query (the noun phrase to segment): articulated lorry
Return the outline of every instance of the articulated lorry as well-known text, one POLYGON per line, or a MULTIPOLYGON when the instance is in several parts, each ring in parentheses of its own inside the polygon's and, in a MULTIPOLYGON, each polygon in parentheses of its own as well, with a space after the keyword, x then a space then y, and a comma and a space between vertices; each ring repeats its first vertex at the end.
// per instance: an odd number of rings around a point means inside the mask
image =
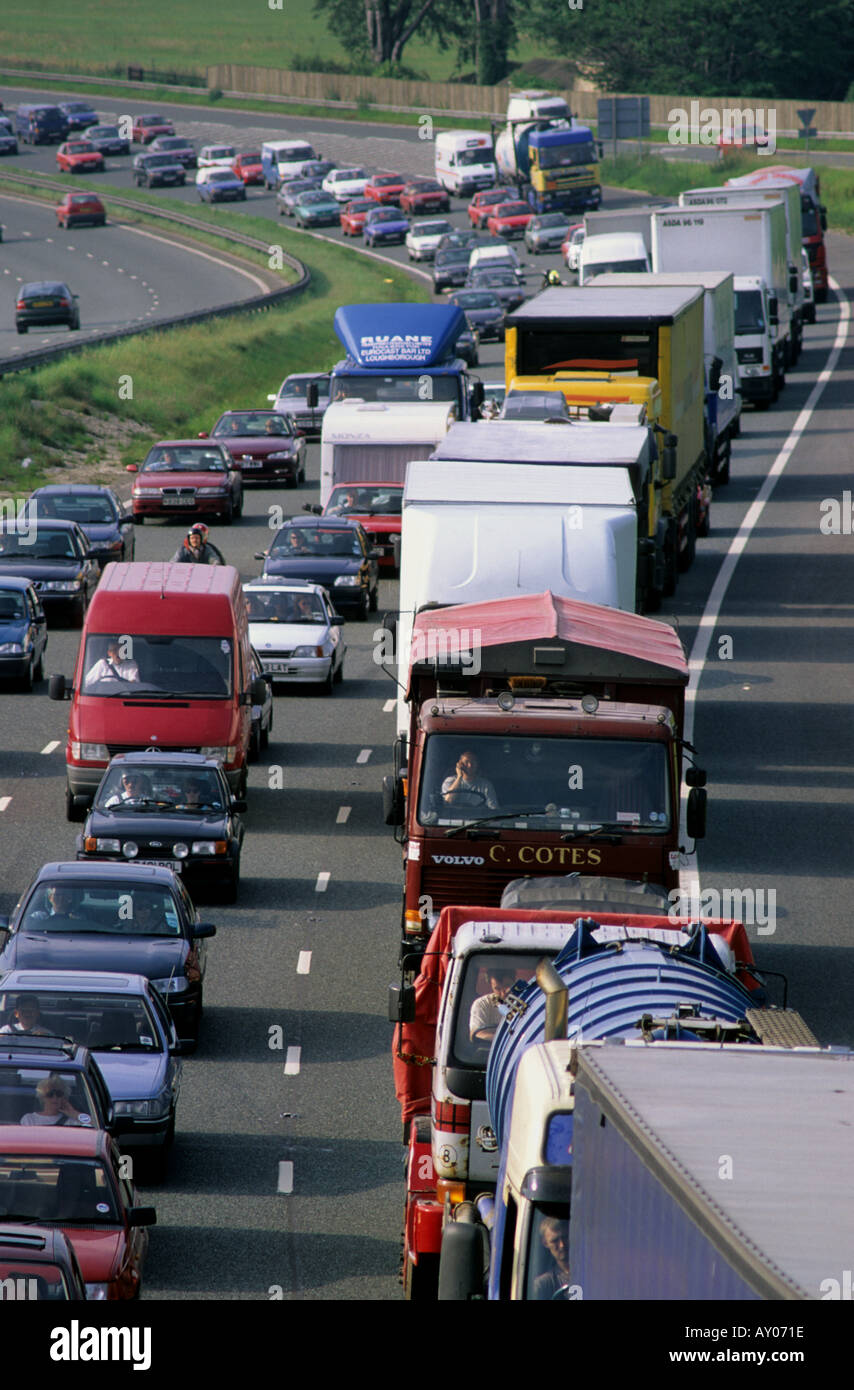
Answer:
POLYGON ((325 506, 334 488, 341 483, 378 482, 405 482, 407 464, 412 460, 428 458, 457 419, 456 406, 448 401, 438 400, 421 402, 416 406, 378 400, 362 401, 345 399, 330 405, 325 412, 321 430, 321 505, 325 506))
POLYGON ((675 474, 662 488, 661 509, 667 521, 665 595, 675 592, 678 569, 687 570, 694 561, 697 537, 709 534, 711 490, 704 441, 703 346, 704 316, 702 291, 694 288, 662 288, 641 293, 628 288, 602 287, 595 283, 587 288, 554 288, 543 291, 506 317, 505 372, 507 390, 561 390, 569 405, 630 404, 645 406, 647 422, 672 434, 676 452, 675 474))
POLYGON ((731 206, 710 206, 652 213, 653 270, 657 272, 718 270, 731 272, 734 277, 736 349, 744 397, 767 407, 785 385, 785 370, 790 357, 790 320, 786 217, 782 203, 755 202, 731 206))
MULTIPOLYGON (((394 745, 394 773, 383 781, 385 816, 404 848, 403 947, 423 945, 444 905, 497 906, 508 883, 522 875, 545 876, 571 872, 650 882, 667 892, 678 886, 680 802, 684 751, 684 694, 689 672, 681 642, 671 627, 651 619, 546 592, 444 608, 426 608, 415 616, 405 690, 410 726, 394 745)), ((693 841, 705 834, 706 774, 686 761, 687 803, 686 834, 693 841)))
POLYGON ((802 226, 802 244, 807 250, 814 282, 816 302, 826 302, 828 293, 828 270, 826 242, 824 234, 827 228, 827 213, 820 196, 820 180, 813 168, 778 165, 773 165, 744 176, 728 180, 726 187, 752 187, 760 190, 767 181, 773 185, 782 180, 794 182, 800 190, 802 226))
POLYGON ((705 396, 705 449, 713 484, 723 484, 729 480, 732 442, 740 433, 742 399, 740 389, 740 376, 736 354, 734 282, 731 273, 716 271, 684 271, 641 275, 599 276, 596 282, 597 288, 620 287, 639 289, 661 287, 701 287, 704 298, 703 331, 703 361, 705 396))
POLYGON ((337 308, 333 326, 348 355, 332 369, 330 384, 330 405, 346 399, 407 405, 414 412, 424 403, 439 402, 453 406, 458 419, 467 419, 482 399, 482 388, 473 387, 464 362, 454 352, 456 341, 467 325, 463 311, 452 305, 409 303, 347 305, 337 308))
POLYGON ((558 210, 579 211, 600 206, 601 194, 597 168, 598 156, 592 130, 574 121, 564 99, 544 92, 526 91, 510 95, 505 126, 493 124, 496 163, 502 180, 515 186, 520 198, 529 202, 537 213, 558 210))
MULTIPOLYGON (((663 488, 675 469, 675 448, 658 443, 654 429, 646 423, 644 407, 620 406, 591 411, 568 423, 562 419, 541 422, 504 420, 453 425, 430 457, 434 460, 458 464, 462 473, 468 474, 472 463, 527 464, 592 468, 621 473, 629 484, 637 513, 636 580, 634 608, 638 611, 653 611, 660 606, 665 586, 667 523, 660 506, 663 488)), ((600 600, 618 607, 630 606, 618 598, 600 600)))

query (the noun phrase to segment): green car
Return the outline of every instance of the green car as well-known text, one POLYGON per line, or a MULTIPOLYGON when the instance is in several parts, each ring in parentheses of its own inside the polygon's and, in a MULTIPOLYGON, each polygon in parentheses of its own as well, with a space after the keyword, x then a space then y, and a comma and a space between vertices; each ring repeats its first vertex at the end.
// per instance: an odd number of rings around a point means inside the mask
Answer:
POLYGON ((294 201, 294 215, 296 224, 304 228, 333 225, 338 226, 340 222, 340 209, 335 199, 321 189, 305 191, 294 201))

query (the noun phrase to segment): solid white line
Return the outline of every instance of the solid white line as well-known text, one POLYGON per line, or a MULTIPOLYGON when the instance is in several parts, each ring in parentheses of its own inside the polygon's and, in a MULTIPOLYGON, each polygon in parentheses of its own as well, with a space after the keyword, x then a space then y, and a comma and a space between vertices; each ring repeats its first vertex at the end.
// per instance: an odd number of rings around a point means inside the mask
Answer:
POLYGON ((287 1050, 286 1060, 284 1066, 284 1075, 298 1075, 300 1070, 301 1046, 290 1046, 287 1050))
POLYGON ((330 871, 322 871, 318 873, 315 891, 319 893, 326 891, 328 886, 331 875, 330 871))
POLYGON ((305 975, 308 975, 310 971, 312 951, 302 950, 299 955, 297 967, 297 973, 305 975))
POLYGON ((277 1189, 279 1193, 288 1194, 293 1193, 294 1165, 292 1161, 280 1161, 278 1167, 278 1185, 277 1189))
POLYGON ((52 740, 41 750, 41 754, 46 755, 51 753, 57 749, 60 745, 60 740, 52 740))
POLYGON ((356 764, 363 764, 367 763, 371 755, 372 749, 362 749, 356 759, 356 764))
MULTIPOLYGON (((720 567, 701 617, 689 658, 689 684, 686 691, 684 740, 690 744, 693 740, 694 718, 698 689, 707 660, 709 648, 725 597, 740 557, 759 522, 765 507, 797 446, 836 367, 847 338, 851 314, 848 300, 842 296, 838 282, 829 276, 829 284, 838 295, 840 314, 836 335, 825 366, 817 377, 809 396, 734 537, 720 567)), ((689 894, 693 885, 700 886, 696 850, 686 857, 687 862, 680 870, 680 890, 689 894)), ((683 787, 682 801, 683 805, 680 839, 685 837, 684 817, 687 799, 687 788, 683 787)))
POLYGON ((5 811, 11 802, 12 798, 11 796, 4 796, 0 798, 0 812, 5 811))
POLYGON ((386 701, 383 706, 383 712, 392 712, 395 710, 397 702, 393 698, 386 701))
POLYGON ((347 821, 351 812, 351 807, 342 805, 338 811, 336 819, 336 824, 345 824, 347 821))

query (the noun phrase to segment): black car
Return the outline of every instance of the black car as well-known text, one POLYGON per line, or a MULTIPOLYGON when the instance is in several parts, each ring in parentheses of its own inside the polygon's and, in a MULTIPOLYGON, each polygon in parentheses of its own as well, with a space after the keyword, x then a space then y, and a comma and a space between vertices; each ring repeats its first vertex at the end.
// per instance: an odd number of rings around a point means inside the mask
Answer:
POLYGON ((490 340, 503 341, 505 336, 504 311, 502 304, 494 293, 484 290, 461 290, 449 296, 449 302, 463 309, 469 328, 476 332, 480 341, 490 340))
POLYGON ((371 545, 367 534, 359 523, 351 520, 326 518, 292 518, 282 525, 267 552, 257 553, 255 558, 265 560, 263 574, 304 579, 324 587, 332 598, 335 609, 355 609, 359 618, 377 610, 379 589, 378 553, 371 545))
MULTIPOLYGON (((35 1025, 31 1031, 21 1031, 15 1021, 3 1024, 6 1031, 0 1033, 0 1124, 35 1126, 51 1122, 50 1117, 65 1115, 64 1124, 107 1130, 115 1135, 124 1127, 116 1118, 108 1087, 96 1060, 88 1048, 63 1037, 54 1037, 43 1023, 35 1025)), ((27 996, 17 994, 18 1016, 24 1010, 27 996)))
POLYGON ((0 916, 0 930, 6 937, 0 958, 0 976, 13 969, 94 971, 137 974, 149 978, 165 999, 181 1043, 191 1049, 197 1044, 203 1005, 203 987, 206 962, 205 939, 214 935, 217 927, 203 923, 179 877, 168 868, 142 864, 45 863, 19 901, 11 917, 0 916))
POLYGON ((29 580, 15 575, 4 575, 0 570, 0 680, 18 679, 26 690, 32 690, 33 683, 44 677, 44 655, 48 641, 46 618, 37 594, 29 580))
POLYGON ((131 151, 131 142, 129 138, 123 137, 118 126, 114 125, 95 125, 88 128, 86 137, 100 153, 112 155, 128 155, 131 151))
POLYGON ((465 289, 488 291, 498 299, 507 314, 524 302, 525 292, 514 270, 507 268, 493 268, 483 267, 471 271, 465 282, 465 289))
POLYGON ((157 136, 148 146, 150 153, 167 154, 182 164, 186 168, 196 168, 198 159, 196 149, 188 139, 177 136, 157 136))
POLYGON ((31 282, 22 286, 17 295, 15 320, 17 332, 24 335, 29 328, 65 324, 72 332, 80 329, 78 298, 64 282, 31 282))
POLYGON ((112 489, 94 484, 52 484, 36 489, 31 495, 30 504, 34 509, 37 520, 60 519, 76 522, 87 536, 91 553, 102 569, 109 561, 130 561, 134 560, 135 540, 132 512, 126 509, 112 489))
POLYGON ((448 287, 457 287, 465 285, 468 272, 470 253, 468 247, 455 246, 437 250, 433 265, 433 290, 438 291, 448 287))
POLYGON ((29 579, 44 606, 67 613, 73 622, 81 624, 100 575, 99 567, 91 552, 84 532, 75 522, 59 520, 40 521, 26 513, 21 519, 0 524, 0 585, 6 574, 29 579))
POLYGON ((232 903, 237 897, 244 826, 239 813, 246 809, 245 802, 233 797, 219 762, 198 754, 142 752, 115 756, 104 775, 76 845, 77 861, 164 865, 178 874, 194 896, 208 895, 232 903))
POLYGON ((150 188, 160 185, 183 185, 186 181, 186 172, 183 163, 171 154, 157 154, 143 153, 135 156, 133 162, 134 179, 137 186, 150 188))
POLYGON ((16 1298, 43 1301, 85 1301, 87 1297, 85 1283, 73 1248, 61 1230, 29 1223, 21 1225, 4 1219, 0 1229, 0 1281, 15 1280, 16 1298), (24 1293, 16 1292, 23 1287, 24 1293))

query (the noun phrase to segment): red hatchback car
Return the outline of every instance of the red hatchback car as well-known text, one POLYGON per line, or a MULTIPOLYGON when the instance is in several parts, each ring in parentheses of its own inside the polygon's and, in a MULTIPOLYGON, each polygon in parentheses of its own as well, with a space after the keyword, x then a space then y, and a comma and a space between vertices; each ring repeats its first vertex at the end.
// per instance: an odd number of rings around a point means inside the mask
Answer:
POLYGON ((0 1127, 0 1203, 20 1223, 25 1221, 60 1229, 74 1250, 86 1287, 87 1299, 98 1301, 137 1298, 150 1236, 145 1228, 156 1223, 155 1208, 137 1205, 135 1186, 122 1174, 122 1158, 113 1140, 105 1131, 73 1127, 4 1125, 0 1127))
POLYGON ((226 525, 242 514, 243 492, 241 473, 227 449, 217 441, 185 440, 164 440, 152 446, 141 466, 127 464, 127 471, 138 474, 132 489, 133 520, 142 523, 148 518, 174 516, 206 517, 217 514, 226 525))
POLYGON ((347 203, 342 210, 340 216, 340 225, 344 236, 362 236, 364 228, 364 224, 368 214, 376 209, 377 205, 375 201, 367 198, 360 198, 347 203))
POLYGON ((132 138, 134 142, 145 145, 149 143, 158 136, 175 134, 174 126, 171 121, 156 114, 149 113, 138 116, 134 118, 132 129, 132 138))
POLYGON ((497 205, 510 201, 513 197, 513 191, 507 188, 495 188, 488 190, 483 190, 475 194, 468 206, 467 212, 472 225, 476 229, 483 227, 497 205))
POLYGON ((90 141, 82 140, 72 140, 61 144, 57 150, 56 161, 59 171, 67 173, 81 173, 102 171, 106 168, 103 156, 90 141))
POLYGON ((409 181, 409 177, 390 173, 381 173, 371 177, 365 187, 364 192, 365 197, 373 200, 375 204, 398 206, 403 189, 409 181))
POLYGON ((358 521, 368 535, 377 553, 379 568, 399 569, 402 516, 403 483, 361 481, 354 484, 343 483, 335 486, 322 513, 324 517, 338 517, 358 521))
POLYGON ((262 184, 264 180, 264 175, 260 152, 255 152, 239 154, 231 166, 233 172, 247 185, 262 184))
POLYGON ((438 180, 423 178, 407 183, 400 197, 400 206, 402 211, 410 215, 423 213, 450 212, 450 197, 438 180))
POLYGON ((67 193, 55 208, 58 227, 66 228, 85 223, 102 226, 106 224, 106 209, 96 194, 86 193, 67 193))
POLYGON ((486 223, 488 232, 506 239, 523 238, 529 222, 534 215, 534 210, 530 205, 521 201, 513 201, 500 204, 494 208, 486 223))

